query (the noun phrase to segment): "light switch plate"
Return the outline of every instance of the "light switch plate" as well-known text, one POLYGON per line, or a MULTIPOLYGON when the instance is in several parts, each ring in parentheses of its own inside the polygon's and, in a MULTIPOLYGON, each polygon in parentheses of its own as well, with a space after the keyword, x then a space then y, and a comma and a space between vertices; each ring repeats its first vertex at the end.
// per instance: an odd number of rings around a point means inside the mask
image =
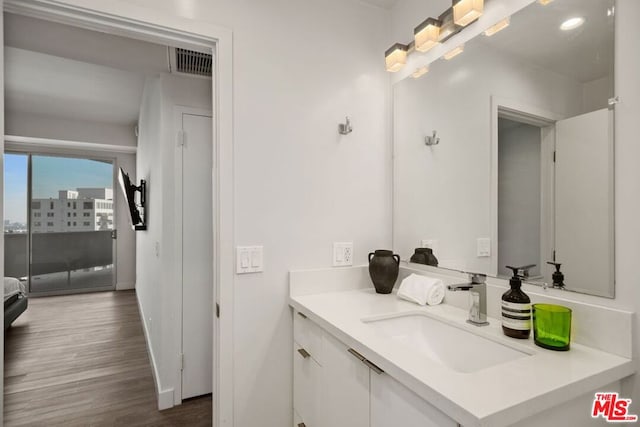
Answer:
POLYGON ((353 242, 334 242, 333 247, 333 266, 349 266, 353 265, 353 242))
POLYGON ((236 273, 241 274, 261 272, 264 271, 264 267, 263 246, 238 246, 236 249, 236 273))
POLYGON ((491 255, 491 239, 489 238, 478 238, 477 241, 477 257, 490 257, 491 255))

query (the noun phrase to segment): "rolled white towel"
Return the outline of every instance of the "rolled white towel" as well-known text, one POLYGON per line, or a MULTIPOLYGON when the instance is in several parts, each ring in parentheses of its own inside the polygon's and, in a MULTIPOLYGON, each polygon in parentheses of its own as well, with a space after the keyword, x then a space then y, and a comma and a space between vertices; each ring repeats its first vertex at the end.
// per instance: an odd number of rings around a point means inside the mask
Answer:
POLYGON ((401 282, 398 292, 398 297, 421 305, 438 305, 443 301, 445 294, 445 287, 443 283, 440 279, 432 278, 415 274, 411 274, 401 282))

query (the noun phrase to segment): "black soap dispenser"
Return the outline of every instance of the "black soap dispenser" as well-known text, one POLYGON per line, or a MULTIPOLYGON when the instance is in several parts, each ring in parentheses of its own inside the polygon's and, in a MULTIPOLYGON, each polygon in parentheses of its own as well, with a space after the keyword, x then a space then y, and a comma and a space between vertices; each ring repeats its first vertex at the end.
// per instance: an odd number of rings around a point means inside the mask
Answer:
POLYGON ((510 285, 511 289, 504 293, 502 297, 502 326, 504 334, 510 337, 522 339, 526 339, 530 336, 531 328, 531 299, 521 289, 522 282, 518 272, 522 267, 516 267, 506 266, 513 271, 513 276, 510 280, 510 285))
POLYGON ((564 283, 564 274, 560 271, 561 265, 561 263, 557 263, 549 261, 548 260, 547 264, 554 265, 556 269, 552 276, 553 283, 553 287, 556 288, 564 288, 565 284, 564 283))

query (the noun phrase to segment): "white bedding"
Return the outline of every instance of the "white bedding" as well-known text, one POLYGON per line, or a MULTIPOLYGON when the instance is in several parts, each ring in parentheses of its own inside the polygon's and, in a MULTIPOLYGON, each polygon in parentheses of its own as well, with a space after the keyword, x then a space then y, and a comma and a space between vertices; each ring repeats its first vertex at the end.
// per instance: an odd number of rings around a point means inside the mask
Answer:
POLYGON ((24 284, 17 279, 9 277, 4 277, 4 301, 8 300, 11 296, 21 293, 26 295, 26 289, 24 284))

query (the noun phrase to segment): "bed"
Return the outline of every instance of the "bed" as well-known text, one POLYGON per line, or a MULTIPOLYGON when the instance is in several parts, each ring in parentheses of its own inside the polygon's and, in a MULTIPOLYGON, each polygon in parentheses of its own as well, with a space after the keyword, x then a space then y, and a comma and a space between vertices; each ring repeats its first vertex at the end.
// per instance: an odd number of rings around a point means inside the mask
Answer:
POLYGON ((15 278, 5 277, 4 280, 4 330, 6 331, 11 325, 26 309, 28 304, 28 301, 25 284, 15 278))

